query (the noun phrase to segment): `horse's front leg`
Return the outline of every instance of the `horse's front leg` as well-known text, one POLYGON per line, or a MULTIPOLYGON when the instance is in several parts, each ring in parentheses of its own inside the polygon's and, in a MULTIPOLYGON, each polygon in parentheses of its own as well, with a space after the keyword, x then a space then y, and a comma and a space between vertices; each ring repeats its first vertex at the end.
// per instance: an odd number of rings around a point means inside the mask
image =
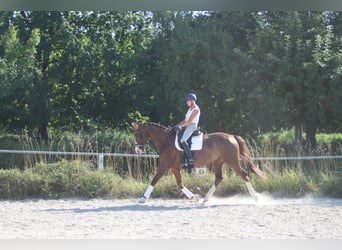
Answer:
POLYGON ((180 166, 174 166, 176 167, 172 167, 172 172, 174 175, 176 179, 177 184, 180 189, 189 199, 197 201, 199 200, 199 196, 197 194, 193 194, 189 189, 184 186, 182 182, 182 178, 180 172, 180 166))
POLYGON ((157 171, 157 172, 152 180, 150 184, 147 188, 145 192, 142 197, 138 200, 140 204, 141 203, 145 203, 149 198, 153 191, 154 187, 159 180, 165 173, 168 169, 168 166, 161 158, 160 162, 160 166, 157 171))

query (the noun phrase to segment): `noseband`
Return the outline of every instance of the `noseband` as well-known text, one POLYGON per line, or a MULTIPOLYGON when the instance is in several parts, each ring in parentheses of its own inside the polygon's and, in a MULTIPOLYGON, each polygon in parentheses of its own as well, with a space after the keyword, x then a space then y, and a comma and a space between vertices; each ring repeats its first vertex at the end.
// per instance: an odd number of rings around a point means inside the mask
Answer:
POLYGON ((144 153, 145 153, 146 149, 146 144, 135 144, 135 152, 144 153))
MULTIPOLYGON (((146 142, 145 144, 141 144, 135 143, 135 152, 140 154, 145 153, 146 149, 146 142)), ((140 137, 142 133, 140 129, 138 127, 138 132, 140 137)))

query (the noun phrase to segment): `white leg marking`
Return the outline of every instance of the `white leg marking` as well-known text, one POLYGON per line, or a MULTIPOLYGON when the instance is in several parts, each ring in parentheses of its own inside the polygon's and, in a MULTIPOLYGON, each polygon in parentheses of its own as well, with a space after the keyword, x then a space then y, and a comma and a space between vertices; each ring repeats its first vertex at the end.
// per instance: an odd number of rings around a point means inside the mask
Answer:
POLYGON ((216 190, 216 186, 214 184, 209 191, 207 193, 203 201, 203 202, 207 202, 213 195, 216 190))
POLYGON ((250 194, 257 202, 258 198, 259 198, 257 193, 252 186, 250 182, 245 182, 245 183, 250 194))
POLYGON ((139 203, 145 203, 149 198, 153 190, 153 186, 151 185, 149 185, 144 194, 143 197, 142 196, 139 200, 139 203))
POLYGON ((194 194, 189 190, 185 187, 183 187, 181 191, 190 199, 192 199, 194 196, 194 194))

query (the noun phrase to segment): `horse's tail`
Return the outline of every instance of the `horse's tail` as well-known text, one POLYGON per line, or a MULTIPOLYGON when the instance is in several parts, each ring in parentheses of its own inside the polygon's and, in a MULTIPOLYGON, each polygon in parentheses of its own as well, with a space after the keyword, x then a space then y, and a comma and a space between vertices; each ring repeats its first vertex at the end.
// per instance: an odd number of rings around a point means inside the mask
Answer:
POLYGON ((254 164, 251 158, 249 151, 245 142, 240 136, 235 136, 234 134, 234 137, 237 141, 239 146, 240 154, 241 158, 245 165, 252 169, 255 174, 256 174, 263 179, 266 179, 266 175, 263 171, 259 169, 259 167, 254 164))

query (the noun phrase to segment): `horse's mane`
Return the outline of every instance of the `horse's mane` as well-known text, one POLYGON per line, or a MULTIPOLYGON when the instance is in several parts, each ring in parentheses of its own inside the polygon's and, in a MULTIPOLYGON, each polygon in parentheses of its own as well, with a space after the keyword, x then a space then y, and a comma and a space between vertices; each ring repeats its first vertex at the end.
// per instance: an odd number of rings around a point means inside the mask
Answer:
POLYGON ((146 123, 141 124, 145 126, 150 126, 158 128, 164 130, 166 132, 170 132, 171 128, 169 127, 167 127, 158 123, 153 122, 150 122, 146 123))

